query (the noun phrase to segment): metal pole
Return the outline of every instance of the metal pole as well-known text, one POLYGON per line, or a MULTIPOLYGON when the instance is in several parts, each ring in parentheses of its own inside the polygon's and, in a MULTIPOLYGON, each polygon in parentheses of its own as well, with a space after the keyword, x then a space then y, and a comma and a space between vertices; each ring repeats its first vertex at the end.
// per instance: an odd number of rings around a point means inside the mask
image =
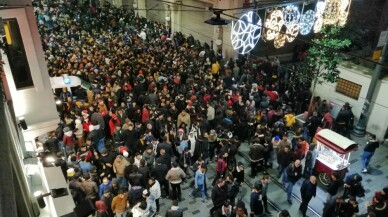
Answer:
POLYGON ((368 90, 363 107, 361 113, 359 120, 357 124, 354 128, 352 134, 357 137, 364 137, 366 133, 366 128, 368 120, 369 114, 369 109, 376 87, 378 80, 379 80, 382 68, 381 64, 384 62, 386 55, 387 47, 387 41, 388 37, 386 37, 384 46, 383 47, 381 55, 378 61, 379 64, 376 64, 374 71, 368 90))

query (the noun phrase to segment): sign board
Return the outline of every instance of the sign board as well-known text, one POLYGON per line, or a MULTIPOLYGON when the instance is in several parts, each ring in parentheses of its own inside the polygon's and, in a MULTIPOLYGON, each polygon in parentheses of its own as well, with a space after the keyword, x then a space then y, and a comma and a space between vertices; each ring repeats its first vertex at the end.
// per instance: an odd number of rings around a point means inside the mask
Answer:
POLYGON ((377 60, 381 57, 382 51, 383 50, 376 50, 373 52, 372 59, 373 60, 377 60))
POLYGON ((388 31, 382 31, 380 35, 380 37, 378 41, 377 47, 379 47, 384 46, 387 42, 388 35, 388 31))

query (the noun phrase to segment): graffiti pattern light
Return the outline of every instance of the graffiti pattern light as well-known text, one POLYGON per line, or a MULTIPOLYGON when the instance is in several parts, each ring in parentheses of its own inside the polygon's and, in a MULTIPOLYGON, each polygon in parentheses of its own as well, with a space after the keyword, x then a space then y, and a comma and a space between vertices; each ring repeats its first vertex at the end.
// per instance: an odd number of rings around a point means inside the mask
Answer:
POLYGON ((240 17, 238 21, 232 23, 231 41, 233 47, 238 53, 245 54, 252 50, 256 45, 260 39, 262 28, 262 22, 261 18, 257 15, 257 22, 253 24, 254 16, 253 12, 248 12, 240 17))
POLYGON ((272 10, 268 10, 267 13, 266 19, 264 25, 265 29, 264 34, 264 38, 267 40, 274 40, 278 35, 284 23, 282 11, 278 9, 274 9, 272 10))
POLYGON ((295 23, 297 24, 290 25, 288 26, 286 31, 286 35, 285 37, 287 42, 290 43, 295 40, 295 39, 299 32, 300 28, 299 24, 295 23))
POLYGON ((305 35, 309 34, 314 24, 315 18, 315 12, 312 10, 308 10, 301 16, 300 23, 300 31, 301 35, 305 35))

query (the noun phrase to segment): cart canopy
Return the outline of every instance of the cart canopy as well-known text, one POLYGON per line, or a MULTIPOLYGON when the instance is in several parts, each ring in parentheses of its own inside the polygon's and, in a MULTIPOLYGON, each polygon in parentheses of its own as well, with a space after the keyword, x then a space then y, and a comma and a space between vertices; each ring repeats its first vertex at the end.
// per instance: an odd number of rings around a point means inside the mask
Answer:
POLYGON ((323 129, 316 133, 315 138, 318 141, 328 146, 332 149, 338 153, 343 154, 345 154, 357 148, 358 144, 355 142, 335 132, 328 129, 323 129))

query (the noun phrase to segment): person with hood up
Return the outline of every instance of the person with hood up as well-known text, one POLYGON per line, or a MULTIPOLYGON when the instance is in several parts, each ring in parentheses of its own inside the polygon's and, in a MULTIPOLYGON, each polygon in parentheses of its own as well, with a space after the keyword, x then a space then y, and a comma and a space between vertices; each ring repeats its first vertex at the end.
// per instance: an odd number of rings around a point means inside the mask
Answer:
POLYGON ((96 217, 109 217, 109 214, 106 206, 104 202, 100 200, 99 200, 95 202, 96 212, 96 217))

